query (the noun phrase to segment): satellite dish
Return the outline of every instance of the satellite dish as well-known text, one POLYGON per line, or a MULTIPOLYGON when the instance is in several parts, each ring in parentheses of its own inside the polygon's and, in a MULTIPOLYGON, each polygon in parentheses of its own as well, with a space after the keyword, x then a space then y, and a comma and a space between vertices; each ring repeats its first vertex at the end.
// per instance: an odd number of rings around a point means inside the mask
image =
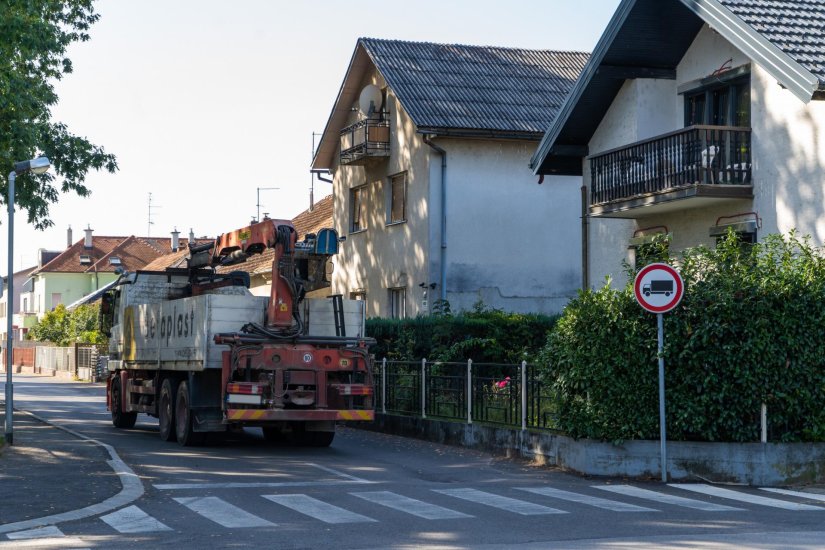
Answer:
POLYGON ((368 118, 380 110, 382 101, 382 94, 380 89, 374 85, 367 85, 362 90, 359 97, 359 111, 363 117, 368 118))

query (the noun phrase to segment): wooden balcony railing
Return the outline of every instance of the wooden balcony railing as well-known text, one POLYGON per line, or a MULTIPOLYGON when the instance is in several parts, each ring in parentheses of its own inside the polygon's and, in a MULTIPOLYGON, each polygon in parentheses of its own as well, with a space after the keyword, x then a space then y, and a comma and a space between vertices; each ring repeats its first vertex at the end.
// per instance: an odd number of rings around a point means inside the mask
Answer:
POLYGON ((591 204, 595 205, 700 184, 736 184, 751 185, 751 128, 697 125, 601 153, 590 157, 591 183, 591 204))
POLYGON ((387 157, 390 153, 389 139, 390 131, 390 125, 388 120, 370 119, 364 119, 341 130, 340 135, 340 164, 361 164, 374 157, 387 157))

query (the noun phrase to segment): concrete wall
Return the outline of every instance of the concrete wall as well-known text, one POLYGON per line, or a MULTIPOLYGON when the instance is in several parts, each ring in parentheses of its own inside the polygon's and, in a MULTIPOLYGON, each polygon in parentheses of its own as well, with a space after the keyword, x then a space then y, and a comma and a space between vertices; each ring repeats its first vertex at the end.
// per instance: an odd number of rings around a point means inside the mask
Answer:
MULTIPOLYGON (((577 440, 551 432, 528 431, 475 424, 468 424, 393 415, 376 414, 376 421, 371 425, 351 423, 355 427, 476 449, 500 455, 525 458, 575 471, 587 475, 619 477, 661 477, 660 445, 658 441, 629 441, 619 445, 593 440, 577 440)), ((668 442, 667 449, 669 479, 742 483, 758 486, 780 486, 825 482, 825 443, 742 443, 668 442)))
MULTIPOLYGON (((487 306, 518 312, 558 313, 581 286, 580 177, 549 177, 540 185, 527 166, 536 144, 532 142, 442 139, 437 142, 448 153, 447 178, 447 296, 453 310, 468 309, 480 300, 487 306)), ((435 209, 431 218, 440 245, 440 225, 435 209)), ((433 167, 438 166, 438 176, 433 181, 440 185, 440 165, 434 158, 433 167)))
MULTIPOLYGON (((683 127, 684 99, 676 92, 677 86, 708 76, 729 60, 732 68, 751 64, 751 112, 754 200, 729 201, 699 208, 681 209, 666 214, 650 215, 640 208, 636 220, 591 219, 591 286, 600 286, 605 276, 610 275, 620 283, 625 282, 620 260, 630 258, 627 248, 628 240, 637 228, 666 225, 673 236, 672 250, 678 252, 689 246, 716 244, 707 231, 719 217, 752 211, 756 211, 763 222, 757 238, 761 238, 770 233, 787 232, 795 228, 802 234, 811 234, 816 244, 825 241, 825 164, 825 142, 820 134, 825 123, 825 102, 813 101, 805 104, 783 88, 759 66, 706 25, 701 30, 677 67, 676 81, 627 81, 591 140, 589 153, 594 154, 683 127)), ((590 183, 589 162, 584 160, 585 183, 590 183)))

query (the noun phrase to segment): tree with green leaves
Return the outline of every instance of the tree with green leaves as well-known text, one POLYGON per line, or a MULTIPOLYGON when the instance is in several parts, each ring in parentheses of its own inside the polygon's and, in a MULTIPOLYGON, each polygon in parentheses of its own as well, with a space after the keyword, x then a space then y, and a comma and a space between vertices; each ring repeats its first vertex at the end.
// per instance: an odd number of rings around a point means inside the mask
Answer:
POLYGON ((114 156, 105 152, 103 148, 71 133, 65 124, 52 120, 51 108, 59 101, 54 86, 55 81, 72 72, 72 63, 66 56, 67 49, 73 42, 89 40, 88 30, 100 17, 93 10, 92 0, 3 0, 0 10, 0 191, 4 203, 8 193, 8 176, 14 162, 27 160, 42 154, 51 160, 53 171, 39 175, 27 173, 16 178, 15 203, 27 212, 28 222, 40 230, 52 225, 49 215, 49 206, 57 201, 61 192, 74 192, 84 197, 91 192, 83 183, 89 169, 117 171, 117 163, 114 156))
POLYGON ((70 311, 66 309, 65 305, 60 304, 53 310, 45 314, 43 318, 29 331, 27 337, 33 340, 52 342, 61 346, 69 346, 75 343, 92 343, 96 344, 105 343, 105 338, 98 330, 99 305, 82 305, 70 311))

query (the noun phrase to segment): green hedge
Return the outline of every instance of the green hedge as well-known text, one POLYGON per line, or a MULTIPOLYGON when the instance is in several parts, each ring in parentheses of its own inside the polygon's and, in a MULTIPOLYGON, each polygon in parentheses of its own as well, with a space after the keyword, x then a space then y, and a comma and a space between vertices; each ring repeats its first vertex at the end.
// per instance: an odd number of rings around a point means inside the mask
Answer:
MULTIPOLYGON (((743 245, 731 232, 715 249, 699 248, 687 251, 678 264, 687 287, 684 299, 674 311, 665 315, 665 367, 668 439, 679 440, 726 441, 743 442, 759 440, 761 403, 767 403, 770 440, 788 441, 825 441, 825 261, 821 252, 806 239, 771 235, 757 245, 743 245)), ((619 291, 608 286, 579 294, 567 307, 543 349, 541 361, 549 378, 555 380, 560 427, 572 436, 607 440, 658 439, 658 395, 656 315, 644 312, 633 298, 631 283, 619 291)))
POLYGON ((424 358, 435 361, 464 361, 471 359, 476 362, 512 364, 534 359, 545 343, 548 333, 559 317, 534 314, 518 314, 488 309, 478 306, 472 311, 454 315, 437 315, 405 319, 368 319, 366 325, 367 335, 376 338, 378 343, 370 349, 378 359, 403 360, 412 361, 424 358))

